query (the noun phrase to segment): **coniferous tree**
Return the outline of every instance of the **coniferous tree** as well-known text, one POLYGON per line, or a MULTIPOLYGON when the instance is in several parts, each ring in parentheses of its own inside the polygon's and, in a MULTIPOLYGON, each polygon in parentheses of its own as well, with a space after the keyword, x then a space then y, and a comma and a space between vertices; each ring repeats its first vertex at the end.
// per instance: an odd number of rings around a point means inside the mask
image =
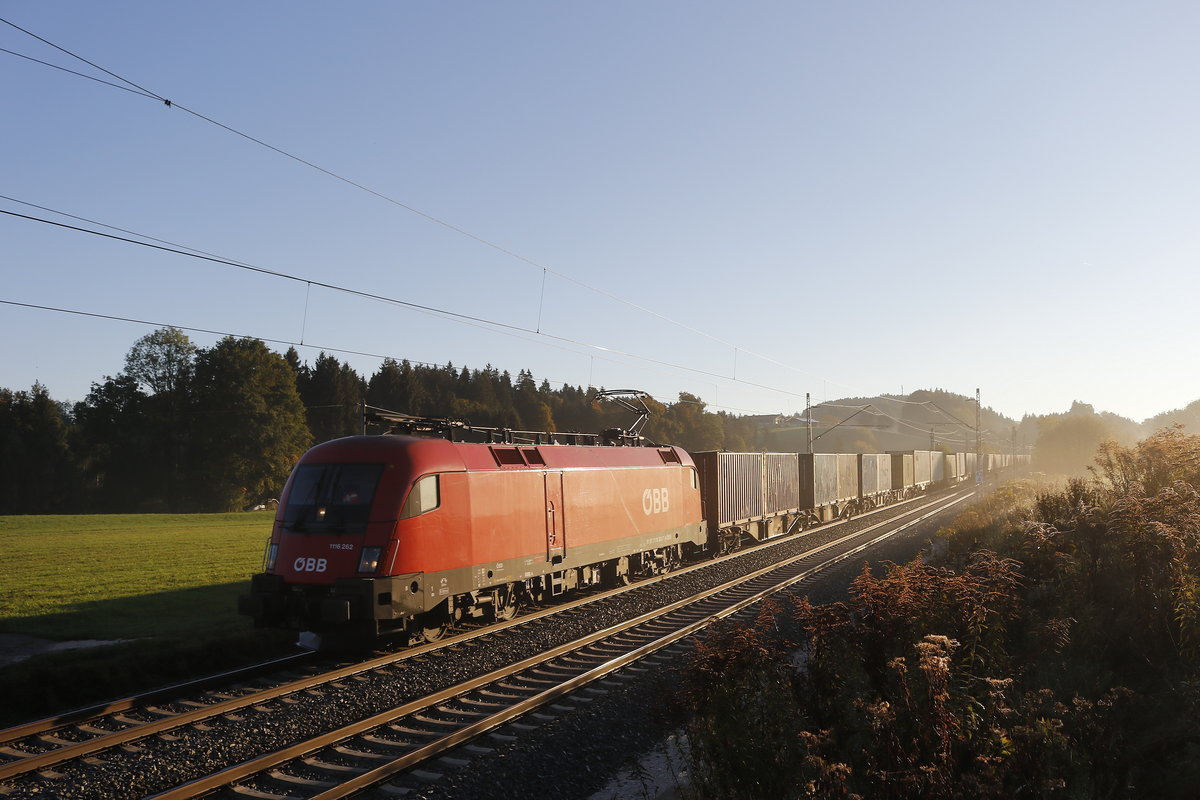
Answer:
POLYGON ((362 426, 361 405, 365 397, 366 387, 362 379, 350 365, 341 363, 338 359, 322 352, 311 369, 306 366, 302 368, 297 383, 298 390, 305 407, 309 427, 314 441, 319 442, 361 433, 362 426))
POLYGON ((62 513, 69 510, 77 501, 79 483, 77 465, 68 444, 68 416, 62 406, 51 399, 43 384, 35 383, 29 392, 0 390, 0 514, 62 513))
POLYGON ((156 476, 150 474, 156 465, 152 454, 155 450, 155 441, 145 424, 147 397, 131 375, 122 374, 93 385, 87 397, 74 407, 76 430, 74 441, 75 450, 82 454, 81 463, 94 509, 106 512, 128 512, 156 508, 158 499, 148 496, 148 487, 158 484, 156 476))

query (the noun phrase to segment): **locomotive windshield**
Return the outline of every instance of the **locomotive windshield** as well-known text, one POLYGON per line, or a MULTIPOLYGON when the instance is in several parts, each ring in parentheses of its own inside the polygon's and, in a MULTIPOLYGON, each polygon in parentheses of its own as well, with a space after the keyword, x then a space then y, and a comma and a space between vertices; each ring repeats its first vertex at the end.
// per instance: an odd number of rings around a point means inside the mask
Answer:
POLYGON ((286 530, 300 532, 337 533, 363 533, 370 518, 371 503, 384 468, 383 464, 304 464, 297 468, 284 512, 283 525, 286 530))

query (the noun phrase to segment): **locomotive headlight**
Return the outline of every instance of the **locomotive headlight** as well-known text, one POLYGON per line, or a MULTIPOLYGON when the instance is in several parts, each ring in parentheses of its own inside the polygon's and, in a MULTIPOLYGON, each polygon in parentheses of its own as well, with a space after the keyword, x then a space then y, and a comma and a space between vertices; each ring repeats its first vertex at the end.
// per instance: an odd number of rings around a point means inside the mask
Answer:
POLYGON ((274 569, 278 550, 278 544, 269 541, 264 556, 264 566, 263 571, 268 572, 274 569))
POLYGON ((362 547, 357 573, 373 573, 378 569, 382 548, 377 546, 362 547))

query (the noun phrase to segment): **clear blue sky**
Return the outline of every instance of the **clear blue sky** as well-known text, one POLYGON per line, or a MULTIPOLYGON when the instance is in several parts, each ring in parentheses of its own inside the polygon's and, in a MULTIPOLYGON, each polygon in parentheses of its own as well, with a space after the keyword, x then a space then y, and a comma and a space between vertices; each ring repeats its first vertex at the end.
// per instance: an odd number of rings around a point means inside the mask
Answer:
MULTIPOLYGON (((1 53, 0 194, 288 274, 471 316, 525 331, 461 321, 0 215, 0 299, 294 342, 310 363, 322 347, 534 374, 553 383, 642 388, 666 400, 682 390, 740 414, 800 410, 809 391, 815 400, 935 387, 971 395, 1009 416, 1065 411, 1075 398, 1137 420, 1200 399, 1200 373, 1193 369, 1200 246, 1200 5, 1193 2, 839 3, 793 2, 246 3, 56 2, 25 0, 2 4, 0 16, 151 91, 467 232, 494 247, 279 155, 175 107, 1 53)), ((40 379, 57 399, 81 400, 92 383, 119 371, 131 343, 154 328, 0 304, 0 385, 20 390, 40 379)), ((4 24, 0 47, 111 81, 115 79, 4 24)), ((369 376, 379 359, 335 353, 369 376)), ((72 223, 8 199, 2 209, 72 223)), ((189 332, 200 347, 218 337, 189 332)))

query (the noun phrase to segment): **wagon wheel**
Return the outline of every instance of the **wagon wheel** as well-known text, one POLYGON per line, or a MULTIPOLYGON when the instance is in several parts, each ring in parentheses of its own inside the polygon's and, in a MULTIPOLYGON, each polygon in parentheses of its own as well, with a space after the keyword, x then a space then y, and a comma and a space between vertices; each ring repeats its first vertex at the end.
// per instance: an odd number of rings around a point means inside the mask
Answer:
POLYGON ((502 588, 495 591, 493 607, 493 613, 496 621, 509 621, 517 615, 520 605, 514 585, 509 584, 502 588))
POLYGON ((741 542, 740 530, 735 528, 720 531, 720 538, 721 536, 719 554, 724 555, 739 549, 741 542))

